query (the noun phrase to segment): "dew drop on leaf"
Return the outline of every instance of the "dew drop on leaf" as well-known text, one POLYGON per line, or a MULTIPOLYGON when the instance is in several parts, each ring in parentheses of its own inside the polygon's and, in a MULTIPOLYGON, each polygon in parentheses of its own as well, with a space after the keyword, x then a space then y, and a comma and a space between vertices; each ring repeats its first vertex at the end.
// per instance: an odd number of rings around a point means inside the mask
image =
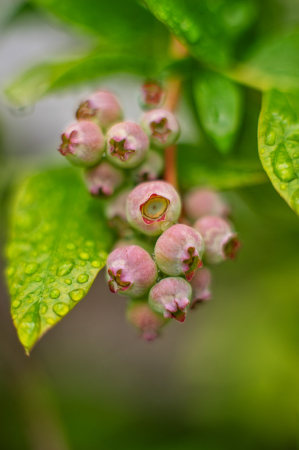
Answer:
POLYGON ((66 279, 64 280, 66 284, 71 285, 72 284, 72 280, 70 279, 66 279))
POLYGON ((292 163, 292 161, 287 151, 284 146, 281 146, 276 150, 273 163, 274 172, 276 176, 281 180, 279 181, 288 182, 292 181, 296 177, 292 163))
POLYGON ((61 302, 57 302, 53 307, 53 310, 56 314, 60 316, 64 316, 69 312, 69 308, 67 304, 61 302))
POLYGON ((77 247, 72 243, 68 243, 66 247, 67 247, 68 250, 73 250, 77 247))
POLYGON ((53 289, 52 291, 51 289, 50 296, 53 300, 54 299, 58 298, 60 295, 60 293, 59 289, 53 289))
POLYGON ((269 129, 265 137, 265 144, 271 146, 275 144, 276 139, 276 135, 274 131, 270 130, 269 129))
POLYGON ((50 325, 54 325, 55 324, 55 320, 52 318, 47 318, 46 323, 50 325))
POLYGON ((25 272, 27 275, 31 275, 35 273, 38 269, 39 268, 39 264, 35 262, 33 262, 28 264, 27 264, 25 268, 25 272))
POLYGON ((89 275, 87 274, 82 274, 80 275, 79 275, 77 279, 78 283, 84 283, 88 281, 89 277, 89 275))
POLYGON ((101 262, 97 260, 93 260, 95 261, 92 261, 91 265, 96 268, 100 267, 101 266, 101 262))
POLYGON ((79 255, 81 259, 86 260, 88 260, 90 256, 89 253, 85 252, 81 252, 83 253, 79 253, 81 254, 79 255))
POLYGON ((78 301, 82 299, 84 295, 84 290, 82 289, 78 289, 71 291, 69 294, 70 298, 74 301, 78 301))
POLYGON ((75 261, 73 259, 69 259, 60 264, 57 270, 57 276, 64 276, 69 274, 73 269, 75 265, 75 261))
POLYGON ((12 307, 16 309, 20 307, 22 303, 20 300, 16 300, 12 302, 12 307))
POLYGON ((43 279, 39 276, 36 276, 35 279, 36 282, 39 282, 43 279))
POLYGON ((293 194, 290 201, 290 204, 293 210, 299 215, 299 189, 297 189, 293 194))
POLYGON ((46 304, 41 304, 40 307, 40 312, 41 314, 45 314, 47 312, 48 308, 46 304))

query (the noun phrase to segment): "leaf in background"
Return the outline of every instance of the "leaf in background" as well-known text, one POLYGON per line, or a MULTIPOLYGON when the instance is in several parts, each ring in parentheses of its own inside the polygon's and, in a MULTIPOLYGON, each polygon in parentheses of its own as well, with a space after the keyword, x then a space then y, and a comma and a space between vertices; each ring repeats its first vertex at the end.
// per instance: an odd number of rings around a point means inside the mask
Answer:
POLYGON ((299 118, 299 94, 285 94, 274 90, 264 94, 263 103, 259 121, 258 141, 260 157, 264 168, 268 175, 273 185, 278 192, 295 212, 299 215, 299 118))
POLYGON ((159 39, 162 52, 165 42, 165 34, 163 28, 147 10, 141 6, 134 0, 111 0, 107 1, 89 0, 31 0, 33 4, 48 11, 64 21, 83 29, 83 31, 89 31, 101 37, 101 42, 111 44, 121 44, 125 49, 132 42, 140 47, 152 45, 153 39, 159 39))
POLYGON ((97 79, 101 77, 114 73, 125 72, 146 76, 156 69, 155 63, 146 57, 130 55, 124 53, 110 54, 94 53, 89 56, 66 62, 58 63, 47 63, 33 67, 23 74, 10 84, 6 90, 6 94, 9 100, 17 107, 22 108, 31 105, 45 95, 59 89, 97 79))
POLYGON ((289 33, 265 39, 255 46, 246 60, 229 73, 228 75, 235 80, 260 90, 267 91, 272 89, 276 89, 283 92, 299 91, 299 30, 297 29, 289 33))
POLYGON ((242 118, 242 93, 240 87, 226 78, 219 74, 208 72, 203 72, 195 79, 194 88, 194 98, 198 113, 203 129, 212 140, 221 153, 226 154, 232 150, 232 146, 235 140, 242 118))
POLYGON ((233 49, 235 41, 239 38, 240 34, 246 30, 253 22, 256 16, 256 4, 250 0, 227 0, 223 1, 197 0, 145 0, 145 3, 148 7, 184 45, 186 45, 193 56, 209 64, 220 66, 227 66, 231 61, 234 53, 233 49))
POLYGON ((179 182, 183 189, 186 190, 195 186, 201 186, 201 185, 213 187, 220 190, 225 190, 260 184, 267 182, 267 178, 264 173, 260 164, 253 161, 247 161, 229 160, 224 162, 212 161, 214 160, 201 159, 201 151, 200 147, 182 144, 178 146, 178 172, 179 182))
POLYGON ((108 250, 111 244, 111 233, 107 227, 103 215, 101 202, 91 199, 75 169, 61 169, 38 174, 30 178, 20 189, 12 215, 12 229, 7 251, 9 265, 6 272, 11 299, 11 314, 21 342, 28 353, 40 337, 64 317, 87 293, 100 269, 105 265, 108 250))

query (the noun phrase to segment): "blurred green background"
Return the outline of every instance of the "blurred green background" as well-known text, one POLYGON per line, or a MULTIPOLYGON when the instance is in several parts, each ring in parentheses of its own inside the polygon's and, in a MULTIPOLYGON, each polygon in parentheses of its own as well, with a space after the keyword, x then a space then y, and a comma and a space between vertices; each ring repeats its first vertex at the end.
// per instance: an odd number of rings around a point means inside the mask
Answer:
MULTIPOLYGON (((241 238, 242 248, 238 259, 216 267, 213 271, 213 300, 188 313, 186 324, 172 323, 165 329, 161 338, 149 343, 143 342, 125 321, 125 299, 110 294, 101 272, 86 298, 39 342, 29 358, 25 356, 11 321, 8 295, 3 276, 0 282, 0 448, 7 450, 106 450, 130 449, 181 450, 198 448, 204 450, 240 449, 291 450, 299 449, 299 225, 298 219, 269 183, 258 186, 241 188, 225 194, 233 206, 233 219, 241 238)), ((5 247, 6 229, 5 206, 13 189, 13 183, 3 183, 7 178, 17 180, 21 166, 49 160, 53 166, 61 163, 54 151, 61 129, 72 118, 73 110, 84 90, 80 88, 42 100, 31 115, 12 116, 3 97, 0 104, 1 142, 1 180, 5 187, 1 192, 1 248, 5 247)), ((0 45, 0 79, 2 88, 20 71, 38 61, 42 57, 88 46, 90 37, 76 34, 36 11, 31 4, 2 2, 0 45)), ((247 88, 244 92, 248 103, 242 135, 236 144, 235 152, 258 162, 256 131, 260 104, 260 95, 247 88)), ((116 90, 125 105, 127 116, 134 119, 140 112, 131 104, 142 77, 119 75, 100 81, 100 86, 116 90)), ((296 24, 299 18, 298 3, 284 0, 271 9, 272 23, 263 22, 264 29, 279 27, 277 17, 283 16, 286 24, 296 24)), ((184 99, 178 111, 185 129, 182 140, 194 142, 202 135, 184 99)), ((266 18, 269 2, 259 4, 266 18)), ((188 99, 188 83, 185 90, 188 99)))

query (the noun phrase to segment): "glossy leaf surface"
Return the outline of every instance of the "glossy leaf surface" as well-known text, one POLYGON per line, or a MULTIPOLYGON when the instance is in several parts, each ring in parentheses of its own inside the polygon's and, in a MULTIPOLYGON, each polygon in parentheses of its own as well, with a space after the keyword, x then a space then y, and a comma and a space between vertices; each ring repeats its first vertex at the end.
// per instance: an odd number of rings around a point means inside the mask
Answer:
POLYGON ((11 299, 11 314, 21 342, 28 353, 40 337, 64 317, 87 293, 100 269, 104 266, 111 243, 111 234, 105 223, 100 202, 90 198, 77 172, 73 169, 61 169, 38 174, 30 178, 20 188, 12 213, 11 235, 7 249, 9 265, 6 272, 11 299))
POLYGON ((262 167, 258 164, 252 161, 246 161, 230 160, 223 162, 208 160, 201 157, 201 148, 196 146, 186 145, 178 145, 178 172, 179 182, 183 189, 188 189, 197 186, 209 186, 221 190, 225 190, 260 184, 266 182, 267 178, 263 172, 262 167))
POLYGON ((208 72, 204 72, 196 78, 194 85, 194 97, 199 117, 204 130, 221 153, 226 154, 230 152, 238 131, 242 117, 242 93, 239 86, 232 82, 228 79, 219 74, 208 72))
POLYGON ((271 91, 264 94, 262 110, 260 115, 259 124, 258 140, 260 157, 264 168, 268 175, 273 185, 278 192, 295 212, 299 215, 299 122, 299 94, 286 94, 276 91, 271 91))
POLYGON ((235 42, 242 32, 248 28, 252 23, 256 15, 256 6, 254 2, 249 0, 234 0, 216 1, 204 0, 200 1, 196 0, 145 0, 146 4, 156 17, 164 23, 167 27, 183 44, 187 46, 191 54, 195 57, 209 64, 220 66, 225 66, 231 62, 233 55, 235 42))

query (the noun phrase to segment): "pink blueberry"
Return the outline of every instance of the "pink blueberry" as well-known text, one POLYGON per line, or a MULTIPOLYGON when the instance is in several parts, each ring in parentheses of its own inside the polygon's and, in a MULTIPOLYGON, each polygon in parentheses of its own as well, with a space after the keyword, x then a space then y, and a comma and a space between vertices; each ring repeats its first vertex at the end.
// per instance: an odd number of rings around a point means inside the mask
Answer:
POLYGON ((226 217, 230 213, 230 209, 229 205, 225 202, 219 194, 214 191, 210 189, 204 188, 194 188, 188 192, 185 196, 183 200, 184 209, 186 214, 189 219, 194 221, 203 216, 208 215, 212 215, 226 217))
POLYGON ((87 187, 89 191, 92 195, 98 195, 111 196, 117 188, 121 186, 124 181, 124 176, 122 171, 116 168, 110 164, 104 161, 98 165, 85 171, 85 180, 87 187))
POLYGON ((170 146, 174 144, 177 140, 179 136, 180 130, 179 125, 174 115, 170 111, 162 109, 157 109, 144 113, 141 119, 141 126, 150 139, 151 144, 152 144, 158 148, 165 148, 170 146))
POLYGON ((192 293, 192 301, 191 308, 193 309, 199 302, 210 300, 211 296, 210 286, 211 282, 211 272, 205 267, 198 271, 197 271, 191 281, 192 293))
POLYGON ((161 85, 157 82, 149 80, 142 85, 139 98, 140 107, 145 110, 147 110, 160 107, 165 97, 165 93, 161 85))
POLYGON ((122 168, 134 168, 144 160, 149 148, 149 139, 140 126, 132 122, 123 122, 115 125, 111 128, 109 130, 106 137, 107 145, 107 152, 106 150, 107 159, 112 163, 122 168))
POLYGON ((163 314, 167 318, 174 318, 180 322, 184 322, 186 314, 186 308, 189 304, 191 299, 192 291, 190 284, 182 278, 178 277, 170 277, 163 279, 154 285, 150 291, 149 296, 149 305, 155 312, 163 314))
POLYGON ((129 296, 134 298, 144 296, 155 282, 157 278, 157 268, 155 263, 149 253, 142 248, 136 245, 129 245, 131 246, 117 248, 108 256, 106 268, 106 272, 108 285, 111 292, 129 296))
POLYGON ((164 162, 161 154, 153 150, 149 150, 144 161, 134 170, 133 174, 134 178, 138 183, 148 181, 152 181, 158 179, 162 172, 164 167, 164 162))
POLYGON ((81 103, 76 113, 77 120, 90 120, 95 122, 101 127, 105 129, 111 126, 118 121, 122 120, 123 115, 122 110, 116 97, 112 93, 105 91, 97 91, 89 96, 86 100, 81 103))
POLYGON ((61 135, 62 141, 58 151, 69 160, 73 165, 83 167, 91 167, 97 164, 102 157, 105 147, 105 142, 103 134, 100 128, 95 123, 87 121, 80 121, 67 128, 67 130, 61 135))
POLYGON ((127 307, 126 315, 129 322, 138 329, 142 338, 148 341, 151 341, 158 337, 161 329, 168 321, 162 314, 158 314, 151 309, 147 301, 143 300, 131 300, 127 307))
POLYGON ((201 259, 204 249, 204 243, 201 234, 193 228, 182 224, 176 224, 167 229, 158 239, 155 246, 155 259, 160 270, 166 274, 173 276, 178 276, 184 274, 187 280, 190 281, 198 268, 202 267, 202 263, 201 259))
POLYGON ((160 234, 176 222, 180 216, 181 208, 181 203, 179 195, 172 185, 163 181, 153 181, 151 182, 143 183, 135 187, 128 196, 126 209, 127 213, 127 219, 131 226, 145 234, 154 236, 160 234))
POLYGON ((201 233, 205 243, 205 256, 208 263, 215 264, 220 262, 228 258, 233 259, 236 255, 236 253, 239 249, 240 243, 235 232, 233 232, 231 226, 228 221, 216 216, 204 216, 196 221, 194 228, 201 233))

